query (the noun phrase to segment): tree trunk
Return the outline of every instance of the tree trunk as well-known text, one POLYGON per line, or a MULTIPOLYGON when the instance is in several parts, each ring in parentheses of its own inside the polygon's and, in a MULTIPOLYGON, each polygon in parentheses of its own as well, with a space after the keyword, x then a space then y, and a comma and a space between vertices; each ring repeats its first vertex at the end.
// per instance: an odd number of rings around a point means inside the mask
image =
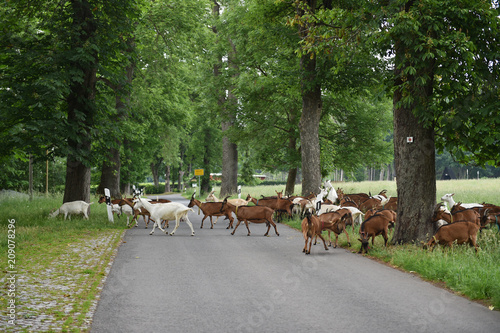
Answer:
MULTIPOLYGON (((399 75, 405 70, 403 64, 407 53, 401 42, 396 41, 395 46, 396 53, 395 76, 395 83, 396 87, 393 98, 394 108, 394 143, 395 165, 398 199, 397 221, 392 242, 396 244, 403 243, 409 243, 413 241, 426 241, 433 231, 433 226, 430 222, 436 201, 435 146, 433 126, 425 128, 414 115, 413 110, 416 104, 407 107, 399 106, 404 96, 399 86, 403 83, 399 75)), ((415 99, 421 103, 429 98, 432 94, 433 83, 430 79, 427 86, 410 92, 415 99)), ((433 64, 430 60, 426 69, 428 77, 433 78, 433 64)))
POLYGON ((154 162, 151 162, 150 166, 152 174, 154 186, 157 187, 159 186, 159 167, 161 164, 161 160, 160 162, 155 164, 154 162))
POLYGON ((120 168, 121 164, 120 159, 120 150, 114 147, 110 147, 107 158, 103 163, 100 183, 97 190, 97 194, 104 194, 104 188, 108 188, 110 191, 111 197, 117 198, 121 198, 120 185, 120 168))
POLYGON ((290 168, 288 172, 287 183, 286 182, 285 194, 289 196, 294 194, 295 190, 295 182, 297 175, 297 167, 293 168, 290 168))
MULTIPOLYGON (((117 136, 115 140, 115 146, 110 146, 107 159, 103 163, 100 183, 96 193, 103 194, 104 192, 104 188, 109 188, 111 196, 115 198, 121 198, 120 185, 121 164, 120 155, 120 148, 122 144, 122 138, 117 136)), ((116 122, 123 122, 128 117, 127 114, 128 107, 130 103, 130 91, 125 88, 126 84, 131 85, 135 66, 135 63, 132 62, 126 66, 125 71, 126 82, 115 85, 108 80, 104 80, 113 90, 115 93, 115 108, 117 113, 116 122)), ((135 47, 135 43, 133 38, 129 38, 126 42, 129 47, 125 52, 132 53, 135 47)))
POLYGON ((171 192, 170 179, 171 167, 170 165, 166 165, 165 170, 165 192, 167 193, 171 192))
MULTIPOLYGON (((220 196, 223 197, 237 193, 238 178, 238 156, 237 145, 231 141, 227 135, 224 135, 223 140, 223 158, 221 190, 220 196)), ((222 122, 222 133, 226 132, 229 128, 233 126, 234 116, 231 111, 232 109, 237 107, 237 99, 230 89, 224 108, 226 114, 225 116, 227 120, 222 122)), ((235 62, 236 54, 236 49, 232 41, 230 41, 231 47, 228 57, 228 63, 235 71, 235 73, 238 73, 238 68, 235 62)))
POLYGON ((70 152, 67 157, 66 181, 63 202, 79 200, 90 202, 90 169, 89 160, 91 156, 91 131, 94 125, 97 72, 98 56, 95 50, 89 51, 86 45, 90 43, 97 30, 97 26, 92 9, 88 1, 71 1, 73 12, 72 33, 71 47, 75 50, 80 49, 87 53, 85 57, 80 57, 75 60, 70 61, 69 67, 81 75, 70 82, 68 95, 66 99, 68 110, 68 124, 73 134, 68 136, 68 145, 70 152))
MULTIPOLYGON (((300 62, 301 76, 302 114, 299 124, 301 144, 302 172, 302 195, 308 195, 311 193, 318 193, 321 185, 320 151, 319 138, 319 126, 322 109, 321 86, 316 70, 316 54, 302 55, 300 62)), ((301 37, 305 37, 308 32, 308 28, 300 27, 299 33, 301 37)), ((314 13, 316 6, 316 0, 306 1, 314 13)), ((303 15, 303 11, 299 7, 298 14, 303 15)))
MULTIPOLYGON (((237 193, 237 180, 238 162, 238 158, 237 145, 231 142, 227 136, 224 136, 222 140, 223 142, 222 178, 221 185, 221 191, 220 196, 223 197, 237 193)), ((226 131, 233 124, 225 122, 222 125, 222 132, 226 131)))

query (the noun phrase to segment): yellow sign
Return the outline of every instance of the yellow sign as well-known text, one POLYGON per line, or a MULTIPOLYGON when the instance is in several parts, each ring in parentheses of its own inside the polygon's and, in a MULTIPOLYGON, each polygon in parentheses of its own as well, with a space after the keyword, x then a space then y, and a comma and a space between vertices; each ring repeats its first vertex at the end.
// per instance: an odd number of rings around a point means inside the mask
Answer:
POLYGON ((203 176, 204 174, 204 169, 195 169, 194 171, 194 175, 197 176, 203 176))

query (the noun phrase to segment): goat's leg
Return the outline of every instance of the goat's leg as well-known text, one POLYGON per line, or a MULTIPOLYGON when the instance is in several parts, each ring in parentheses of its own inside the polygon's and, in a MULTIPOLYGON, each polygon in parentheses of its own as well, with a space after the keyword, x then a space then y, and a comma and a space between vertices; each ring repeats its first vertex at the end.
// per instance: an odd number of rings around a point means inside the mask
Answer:
POLYGON ((194 231, 193 226, 187 215, 186 216, 182 218, 188 225, 190 228, 192 232, 191 236, 194 236, 195 232, 194 231))
MULTIPOLYGON (((306 254, 310 254, 311 252, 312 239, 312 235, 309 242, 309 246, 307 251, 306 249, 306 254)), ((306 243, 307 245, 307 240, 306 243)))
POLYGON ((326 242, 322 235, 321 234, 317 234, 317 235, 323 242, 325 250, 329 250, 326 244, 326 242))
POLYGON ((229 223, 227 228, 225 229, 233 228, 233 224, 234 218, 233 220, 232 215, 228 216, 226 214, 226 218, 228 218, 230 222, 229 223))
POLYGON ((204 221, 207 216, 208 215, 205 215, 202 220, 201 223, 200 229, 203 228, 204 221))
MULTIPOLYGON (((271 224, 274 228, 276 235, 279 236, 279 233, 278 233, 276 224, 271 220, 270 224, 271 222, 271 224)), ((270 227, 271 226, 268 226, 268 232, 270 227)))
POLYGON ((152 232, 151 230, 150 234, 151 236, 154 232, 156 228, 157 223, 155 222, 154 221, 152 232))
POLYGON ((214 225, 212 218, 212 216, 210 216, 210 219, 211 225, 210 229, 213 229, 214 225))
POLYGON ((248 220, 244 220, 244 222, 247 228, 248 232, 247 236, 250 236, 251 234, 249 227, 249 223, 248 220))
POLYGON ((176 224, 173 230, 170 234, 170 236, 174 235, 174 234, 179 226, 180 224, 180 218, 178 217, 176 217, 176 224))
POLYGON ((271 226, 269 222, 266 222, 267 230, 265 234, 264 235, 264 236, 268 236, 269 231, 271 226))
POLYGON ((235 232, 238 226, 239 226, 241 222, 238 218, 238 221, 232 233, 230 234, 233 235, 234 235, 235 232))
POLYGON ((349 248, 351 245, 349 238, 349 236, 345 227, 344 227, 343 231, 346 235, 346 236, 348 243, 349 248))

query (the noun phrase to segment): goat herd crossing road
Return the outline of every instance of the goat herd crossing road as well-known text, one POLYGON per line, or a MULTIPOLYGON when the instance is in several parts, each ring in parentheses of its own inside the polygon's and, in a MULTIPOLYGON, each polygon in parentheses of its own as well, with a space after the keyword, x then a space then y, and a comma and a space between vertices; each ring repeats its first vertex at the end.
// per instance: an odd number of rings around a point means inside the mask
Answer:
MULTIPOLYGON (((128 230, 108 276, 93 319, 92 332, 340 332, 500 332, 500 313, 436 287, 409 273, 404 273, 340 248, 324 251, 322 244, 313 246, 310 256, 302 253, 304 241, 301 232, 278 223, 279 237, 272 233, 265 237, 266 226, 262 224, 250 224, 251 236, 247 236, 246 228, 240 229, 233 235, 226 229, 227 221, 219 221, 213 228, 200 228, 201 218, 195 206, 189 217, 195 228, 195 236, 183 221, 173 237, 161 233, 149 234, 144 225, 128 230)), ((166 198, 188 205, 188 201, 178 195, 171 195, 166 198)))

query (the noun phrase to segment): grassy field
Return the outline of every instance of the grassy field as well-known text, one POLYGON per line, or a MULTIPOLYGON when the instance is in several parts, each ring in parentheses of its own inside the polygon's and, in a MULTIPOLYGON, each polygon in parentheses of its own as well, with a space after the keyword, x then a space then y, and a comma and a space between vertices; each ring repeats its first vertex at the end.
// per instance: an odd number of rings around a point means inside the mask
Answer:
MULTIPOLYGON (((464 246, 455 246, 451 249, 445 249, 438 247, 432 252, 424 250, 420 244, 409 244, 402 246, 390 246, 384 249, 382 236, 377 237, 375 244, 370 250, 369 255, 394 267, 418 274, 423 278, 440 284, 460 294, 481 302, 496 310, 500 309, 500 235, 496 228, 481 231, 477 239, 481 250, 477 255, 472 247, 464 246)), ((437 203, 443 194, 455 193, 454 198, 456 202, 486 202, 500 205, 500 179, 481 179, 477 180, 463 180, 437 181, 437 203)), ((345 193, 355 193, 360 192, 377 194, 386 188, 388 196, 397 196, 396 183, 387 181, 375 181, 373 182, 341 183, 333 183, 335 188, 339 187, 343 189, 345 193)), ((284 190, 285 186, 258 186, 242 188, 242 199, 249 194, 254 197, 273 195, 278 191, 284 190)), ((352 247, 348 247, 346 236, 342 234, 339 238, 339 245, 356 253, 361 246, 357 236, 360 226, 356 226, 354 232, 348 227, 352 247)), ((300 230, 301 220, 297 218, 292 220, 285 222, 294 228, 300 230)), ((318 245, 313 251, 322 251, 322 245, 318 245)), ((295 193, 300 194, 301 190, 300 186, 296 186, 295 193)), ((299 249, 303 247, 303 242, 296 245, 299 249)), ((216 195, 221 190, 216 187, 216 195)))

